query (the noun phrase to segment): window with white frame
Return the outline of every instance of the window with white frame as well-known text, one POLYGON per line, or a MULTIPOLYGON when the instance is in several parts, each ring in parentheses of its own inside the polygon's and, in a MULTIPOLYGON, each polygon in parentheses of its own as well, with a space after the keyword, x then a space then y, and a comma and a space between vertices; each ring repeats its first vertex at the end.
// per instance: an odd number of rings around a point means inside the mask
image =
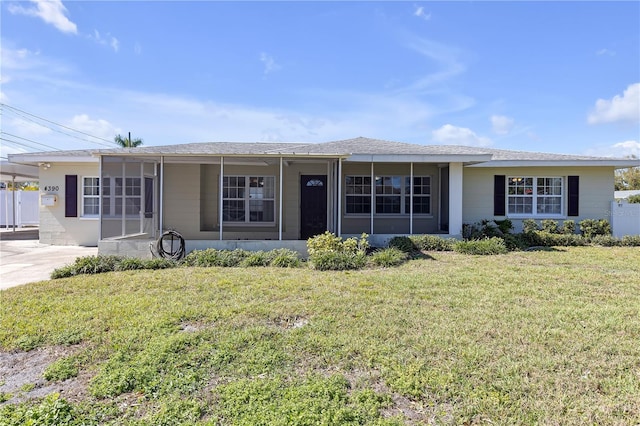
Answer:
POLYGON ((516 176, 507 178, 507 211, 509 215, 538 216, 559 216, 563 214, 563 177, 532 177, 516 176))
POLYGON ((100 190, 99 177, 83 177, 82 184, 83 184, 82 195, 82 216, 99 216, 100 190))
POLYGON ((251 223, 275 223, 275 176, 223 176, 223 221, 228 222, 251 223))
MULTIPOLYGON (((399 214, 408 215, 411 211, 411 176, 375 176, 374 183, 375 214, 399 214)), ((372 188, 370 176, 346 176, 345 183, 346 214, 371 214, 371 194, 372 188)), ((430 214, 431 199, 430 182, 430 176, 413 176, 413 214, 430 214)))

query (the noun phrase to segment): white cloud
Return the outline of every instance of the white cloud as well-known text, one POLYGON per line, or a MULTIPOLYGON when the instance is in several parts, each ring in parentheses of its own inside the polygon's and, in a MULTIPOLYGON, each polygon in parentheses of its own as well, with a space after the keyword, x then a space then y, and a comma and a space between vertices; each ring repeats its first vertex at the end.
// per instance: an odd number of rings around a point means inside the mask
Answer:
POLYGON ((97 43, 104 46, 109 46, 117 53, 119 49, 119 41, 108 32, 104 37, 99 33, 99 31, 94 29, 94 34, 87 37, 93 40, 97 43))
POLYGON ((610 56, 615 56, 617 52, 604 48, 599 50, 596 53, 596 55, 601 56, 605 55, 610 56))
POLYGON ((10 4, 8 8, 9 12, 13 14, 19 14, 41 18, 45 22, 52 25, 62 32, 66 33, 77 34, 77 26, 66 17, 67 11, 61 0, 31 0, 32 3, 35 3, 35 7, 25 7, 15 4, 10 4))
POLYGON ((281 65, 277 64, 274 58, 266 53, 262 52, 260 55, 260 61, 263 62, 264 66, 264 74, 266 75, 272 72, 277 71, 281 69, 281 65))
POLYGON ((636 123, 640 122, 640 83, 636 83, 628 86, 622 95, 616 95, 611 100, 599 99, 596 102, 594 111, 588 115, 588 124, 595 124, 617 122, 627 122, 636 123))
POLYGON ((114 127, 109 121, 102 119, 93 120, 86 114, 80 114, 73 117, 68 124, 69 127, 79 130, 88 134, 106 139, 112 139, 117 134, 121 132, 121 129, 114 127))
POLYGON ((414 16, 421 18, 427 21, 431 19, 431 13, 426 13, 423 6, 415 6, 414 16))
POLYGON ((493 115, 490 119, 492 124, 492 129, 494 133, 501 135, 505 135, 511 132, 512 128, 513 130, 514 120, 506 116, 497 115, 493 115))
MULTIPOLYGON (((584 155, 622 158, 627 158, 633 156, 640 158, 640 142, 635 140, 627 140, 629 141, 620 142, 609 145, 592 148, 585 151, 584 155)), ((640 166, 640 159, 638 165, 640 166)))
POLYGON ((460 145, 485 147, 492 144, 492 140, 486 137, 481 137, 471 130, 467 128, 454 126, 450 124, 444 124, 441 128, 437 129, 432 132, 432 140, 438 143, 448 145, 460 145))

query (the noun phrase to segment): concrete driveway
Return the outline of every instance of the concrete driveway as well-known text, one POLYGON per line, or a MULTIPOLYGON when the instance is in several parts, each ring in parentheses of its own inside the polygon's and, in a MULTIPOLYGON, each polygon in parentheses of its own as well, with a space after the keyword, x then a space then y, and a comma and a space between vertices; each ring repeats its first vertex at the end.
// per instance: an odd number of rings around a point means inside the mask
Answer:
POLYGON ((26 228, 14 231, 2 229, 0 233, 0 290, 28 283, 50 279, 51 272, 55 269, 74 262, 77 257, 97 255, 97 247, 59 246, 44 245, 38 242, 38 230, 26 228))

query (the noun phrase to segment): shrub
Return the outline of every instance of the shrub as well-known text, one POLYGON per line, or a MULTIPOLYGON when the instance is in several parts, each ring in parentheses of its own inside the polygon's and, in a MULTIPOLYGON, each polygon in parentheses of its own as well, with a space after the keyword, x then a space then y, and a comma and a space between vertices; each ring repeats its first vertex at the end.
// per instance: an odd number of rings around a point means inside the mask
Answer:
POLYGON ((407 236, 395 236, 390 240, 388 244, 389 248, 395 248, 403 252, 407 253, 411 253, 415 251, 416 247, 411 239, 407 236))
POLYGON ((543 231, 535 231, 524 234, 529 246, 542 246, 546 247, 559 246, 583 246, 587 243, 582 236, 574 234, 554 234, 543 231))
POLYGON ((447 238, 447 239, 436 236, 428 235, 416 235, 410 237, 416 247, 421 250, 428 251, 453 251, 453 245, 456 240, 451 238, 447 238))
POLYGON ((558 226, 558 222, 554 220, 548 219, 546 219, 541 221, 541 229, 542 231, 554 234, 559 232, 558 226))
POLYGON ((219 250, 211 248, 203 250, 195 250, 190 253, 183 259, 182 263, 187 266, 212 267, 216 266, 221 267, 233 267, 240 266, 245 258, 249 256, 250 252, 241 249, 229 250, 219 250))
POLYGON ((597 235, 591 238, 591 243, 597 245, 607 247, 620 246, 622 241, 617 238, 610 235, 597 235))
POLYGON ((575 221, 573 220, 566 220, 563 222, 562 233, 565 234, 575 234, 575 221))
POLYGON ((520 233, 522 234, 508 234, 504 235, 503 239, 508 250, 511 251, 526 250, 530 245, 530 241, 526 234, 520 233))
MULTIPOLYGON (((496 221, 485 219, 478 223, 470 224, 463 224, 462 233, 463 238, 467 240, 473 240, 484 239, 494 237, 502 237, 505 233, 496 221)), ((505 228, 511 226, 510 221, 502 225, 505 228)))
POLYGON ((630 203, 640 203, 640 194, 635 194, 637 195, 632 195, 627 198, 627 201, 630 203))
POLYGON ((636 235, 632 236, 628 235, 629 236, 623 236, 620 242, 621 246, 632 247, 640 247, 640 235, 636 235))
POLYGON ((136 258, 123 258, 118 261, 114 266, 114 270, 119 271, 134 270, 145 269, 146 265, 144 260, 136 258))
POLYGON ((603 219, 598 220, 594 219, 586 219, 579 222, 581 232, 585 238, 590 239, 597 235, 611 235, 611 228, 609 223, 607 220, 603 219))
POLYGON ((298 253, 292 250, 283 248, 279 249, 273 250, 269 252, 270 261, 269 265, 276 267, 283 267, 290 268, 299 267, 301 262, 298 256, 298 253))
POLYGON ((371 256, 371 261, 374 265, 378 266, 387 267, 397 266, 401 264, 406 261, 408 257, 408 253, 398 248, 394 247, 389 247, 389 248, 378 250, 374 252, 371 256))
POLYGON ((539 229, 538 225, 536 221, 532 219, 527 219, 523 220, 523 231, 524 233, 528 233, 539 230, 539 229))
POLYGON ((54 270, 51 275, 52 279, 69 277, 81 274, 94 274, 114 271, 117 265, 123 258, 118 256, 104 255, 97 255, 95 256, 90 256, 80 257, 75 260, 73 264, 62 267, 54 270))
POLYGON ((144 266, 145 264, 145 269, 149 269, 153 270, 164 269, 174 268, 180 265, 176 260, 161 258, 150 259, 145 261, 144 266))
POLYGON ((361 252, 355 253, 350 253, 330 251, 316 253, 312 256, 309 259, 313 268, 319 270, 350 270, 363 268, 366 264, 366 254, 361 252))
POLYGON ((507 219, 503 220, 496 220, 495 222, 498 226, 500 230, 503 234, 509 234, 513 229, 513 224, 511 220, 507 219))
POLYGON ((507 248, 503 239, 495 237, 478 240, 460 241, 454 244, 454 251, 465 254, 482 255, 491 255, 504 254, 508 252, 507 248))
POLYGON ((266 252, 261 250, 259 251, 250 253, 249 255, 242 260, 241 266, 250 267, 264 267, 269 266, 273 258, 273 252, 266 252))
POLYGON ((360 239, 350 238, 344 241, 328 231, 323 234, 310 238, 307 242, 307 246, 309 254, 309 260, 315 269, 324 270, 334 270, 357 269, 362 268, 366 263, 366 251, 369 246, 366 233, 361 235, 360 239))

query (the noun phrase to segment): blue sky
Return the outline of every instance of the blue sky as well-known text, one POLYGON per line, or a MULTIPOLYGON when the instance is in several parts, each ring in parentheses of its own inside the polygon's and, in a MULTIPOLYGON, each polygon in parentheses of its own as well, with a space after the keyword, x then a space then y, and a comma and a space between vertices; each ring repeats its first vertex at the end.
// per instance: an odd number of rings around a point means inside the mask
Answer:
POLYGON ((361 136, 421 144, 456 144, 520 150, 615 156, 640 155, 640 2, 420 2, 406 1, 384 2, 283 2, 45 1, 5 1, 1 3, 2 139, 1 154, 27 151, 110 147, 115 133, 143 138, 146 145, 217 141, 252 141, 321 142, 361 136))

